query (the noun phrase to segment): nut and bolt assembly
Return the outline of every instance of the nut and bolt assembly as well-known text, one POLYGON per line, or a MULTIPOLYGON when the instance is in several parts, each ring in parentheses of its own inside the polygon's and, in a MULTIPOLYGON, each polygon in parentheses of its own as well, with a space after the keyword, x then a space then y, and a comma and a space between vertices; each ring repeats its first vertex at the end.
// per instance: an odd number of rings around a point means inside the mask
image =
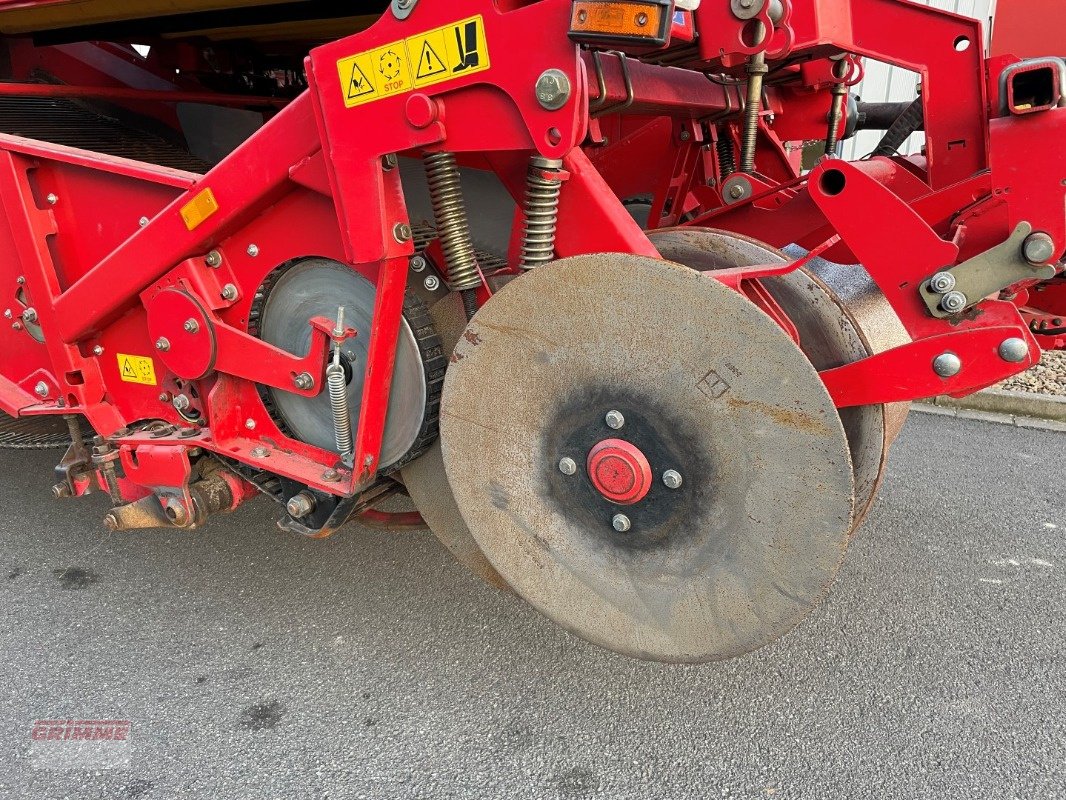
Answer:
POLYGON ((545 110, 554 111, 563 108, 571 97, 571 84, 569 78, 563 71, 553 68, 542 73, 536 82, 535 91, 539 103, 545 110))
POLYGON ((191 318, 186 320, 183 326, 184 330, 190 334, 196 334, 199 332, 200 328, 199 322, 195 319, 191 318))
POLYGON ((222 299, 231 302, 235 301, 238 297, 239 293, 237 288, 234 284, 230 283, 224 286, 221 292, 222 299))
POLYGON ((222 265, 222 256, 220 252, 216 250, 211 250, 205 258, 205 262, 208 267, 217 268, 222 265))
POLYGON ((1036 232, 1027 237, 1023 244, 1023 255, 1028 262, 1035 266, 1048 264, 1053 260, 1056 254, 1056 248, 1055 243, 1051 236, 1043 232, 1036 232))
POLYGON ((440 280, 434 275, 428 275, 424 281, 424 287, 429 291, 437 291, 440 287, 440 280))
POLYGON ((419 273, 423 272, 427 266, 427 261, 421 254, 411 257, 410 264, 412 271, 419 273))
POLYGON ((929 282, 929 289, 933 292, 940 294, 945 294, 955 289, 957 283, 954 274, 945 270, 934 275, 929 282))
POLYGON ((187 411, 191 405, 190 399, 185 394, 179 394, 173 398, 172 405, 179 413, 187 411))
POLYGON ((34 308, 26 308, 22 314, 23 321, 28 324, 34 324, 38 322, 38 314, 34 308))
POLYGON ((956 313, 960 312, 966 308, 969 302, 967 296, 960 291, 954 290, 946 293, 943 297, 940 304, 941 308, 946 312, 951 313, 956 313))
POLYGON ((155 343, 155 347, 158 351, 163 352, 168 352, 171 347, 170 343, 168 339, 164 337, 159 337, 155 343))
POLYGON ((311 514, 316 509, 316 503, 315 498, 307 492, 300 492, 288 501, 286 505, 286 509, 289 515, 295 519, 303 518, 311 514))
POLYGON ((315 385, 314 378, 306 371, 295 376, 293 380, 295 387, 300 390, 305 391, 313 389, 315 385))

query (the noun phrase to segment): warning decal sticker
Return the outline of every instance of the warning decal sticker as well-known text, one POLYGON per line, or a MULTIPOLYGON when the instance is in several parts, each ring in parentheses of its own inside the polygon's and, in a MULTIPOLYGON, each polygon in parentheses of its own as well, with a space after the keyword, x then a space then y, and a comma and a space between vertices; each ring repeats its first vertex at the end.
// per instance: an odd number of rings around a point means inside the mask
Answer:
POLYGON ((120 374, 122 381, 153 386, 158 385, 152 358, 119 353, 117 357, 120 374))
POLYGON ((486 37, 482 16, 478 15, 449 25, 340 60, 338 70, 346 107, 352 108, 373 101, 487 70, 490 66, 486 37))

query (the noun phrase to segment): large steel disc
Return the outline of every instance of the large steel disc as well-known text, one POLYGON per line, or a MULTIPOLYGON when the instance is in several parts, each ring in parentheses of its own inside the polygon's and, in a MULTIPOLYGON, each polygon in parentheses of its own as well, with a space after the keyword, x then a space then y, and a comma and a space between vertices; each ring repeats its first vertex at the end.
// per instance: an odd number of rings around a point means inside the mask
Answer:
MULTIPOLYGON (((356 329, 359 336, 343 344, 342 359, 349 375, 348 398, 354 437, 358 429, 368 348, 373 317, 376 290, 372 283, 346 265, 324 259, 308 259, 288 268, 271 286, 262 307, 260 319, 260 335, 263 340, 288 352, 301 355, 308 352, 312 330, 307 321, 316 315, 335 320, 339 307, 345 307, 345 324, 356 329)), ((426 375, 415 335, 405 318, 401 327, 385 431, 381 452, 381 465, 386 467, 402 459, 416 442, 423 427, 427 396, 426 375)), ((324 391, 314 397, 305 397, 278 389, 269 389, 271 400, 282 421, 296 438, 326 450, 337 451, 329 394, 324 391)))
POLYGON ((853 485, 848 446, 838 414, 815 369, 789 337, 745 299, 710 278, 675 264, 631 255, 603 254, 558 261, 512 281, 481 309, 459 340, 446 378, 441 417, 444 464, 460 510, 480 548, 511 587, 551 619, 592 642, 628 655, 671 662, 696 662, 732 657, 766 644, 796 626, 827 591, 839 567, 851 528, 853 485), (470 414, 489 398, 497 412, 490 418, 470 414))
MULTIPOLYGON (((818 370, 826 370, 863 359, 876 352, 868 345, 850 311, 817 276, 807 271, 798 270, 787 275, 764 280, 763 284, 796 326, 803 351, 818 370)), ((699 228, 682 228, 648 233, 664 258, 698 270, 710 270, 785 263, 791 259, 782 252, 763 243, 731 232, 699 228)), ((840 409, 840 415, 848 438, 855 475, 856 514, 854 524, 857 529, 871 508, 881 483, 890 444, 886 407, 878 405, 840 409)))
MULTIPOLYGON (((465 522, 457 505, 446 475, 439 438, 423 455, 402 468, 401 476, 413 503, 433 533, 453 556, 463 565, 486 582, 500 589, 507 589, 506 583, 484 555, 465 522)), ((465 328, 467 320, 460 296, 455 292, 442 298, 428 310, 445 352, 450 355, 465 328)), ((477 410, 484 413, 487 420, 499 411, 493 405, 482 403, 477 410)))

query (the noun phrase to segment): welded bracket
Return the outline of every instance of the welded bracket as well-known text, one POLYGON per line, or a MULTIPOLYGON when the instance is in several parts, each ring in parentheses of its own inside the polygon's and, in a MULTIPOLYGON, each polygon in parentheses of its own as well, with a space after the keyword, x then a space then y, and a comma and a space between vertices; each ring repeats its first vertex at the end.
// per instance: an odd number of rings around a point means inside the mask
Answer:
POLYGON ((1033 231, 1031 223, 1021 221, 1006 241, 954 267, 943 269, 923 282, 919 289, 922 298, 932 316, 943 319, 958 316, 980 301, 1022 281, 1031 280, 1047 280, 1056 274, 1056 265, 1034 265, 1025 258, 1024 251, 1025 243, 1033 231))

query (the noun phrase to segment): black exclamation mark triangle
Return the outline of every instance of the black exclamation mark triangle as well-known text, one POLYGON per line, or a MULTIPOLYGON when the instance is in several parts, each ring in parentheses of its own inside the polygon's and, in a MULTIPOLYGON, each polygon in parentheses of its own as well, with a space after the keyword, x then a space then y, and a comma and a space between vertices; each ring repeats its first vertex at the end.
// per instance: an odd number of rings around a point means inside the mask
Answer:
POLYGON ((418 67, 417 75, 417 79, 422 80, 446 72, 447 68, 443 61, 436 51, 432 47, 430 43, 427 39, 424 43, 418 67))
POLYGON ((353 68, 347 98, 351 100, 364 96, 375 93, 376 90, 373 83, 368 78, 359 66, 357 62, 353 62, 353 68))

